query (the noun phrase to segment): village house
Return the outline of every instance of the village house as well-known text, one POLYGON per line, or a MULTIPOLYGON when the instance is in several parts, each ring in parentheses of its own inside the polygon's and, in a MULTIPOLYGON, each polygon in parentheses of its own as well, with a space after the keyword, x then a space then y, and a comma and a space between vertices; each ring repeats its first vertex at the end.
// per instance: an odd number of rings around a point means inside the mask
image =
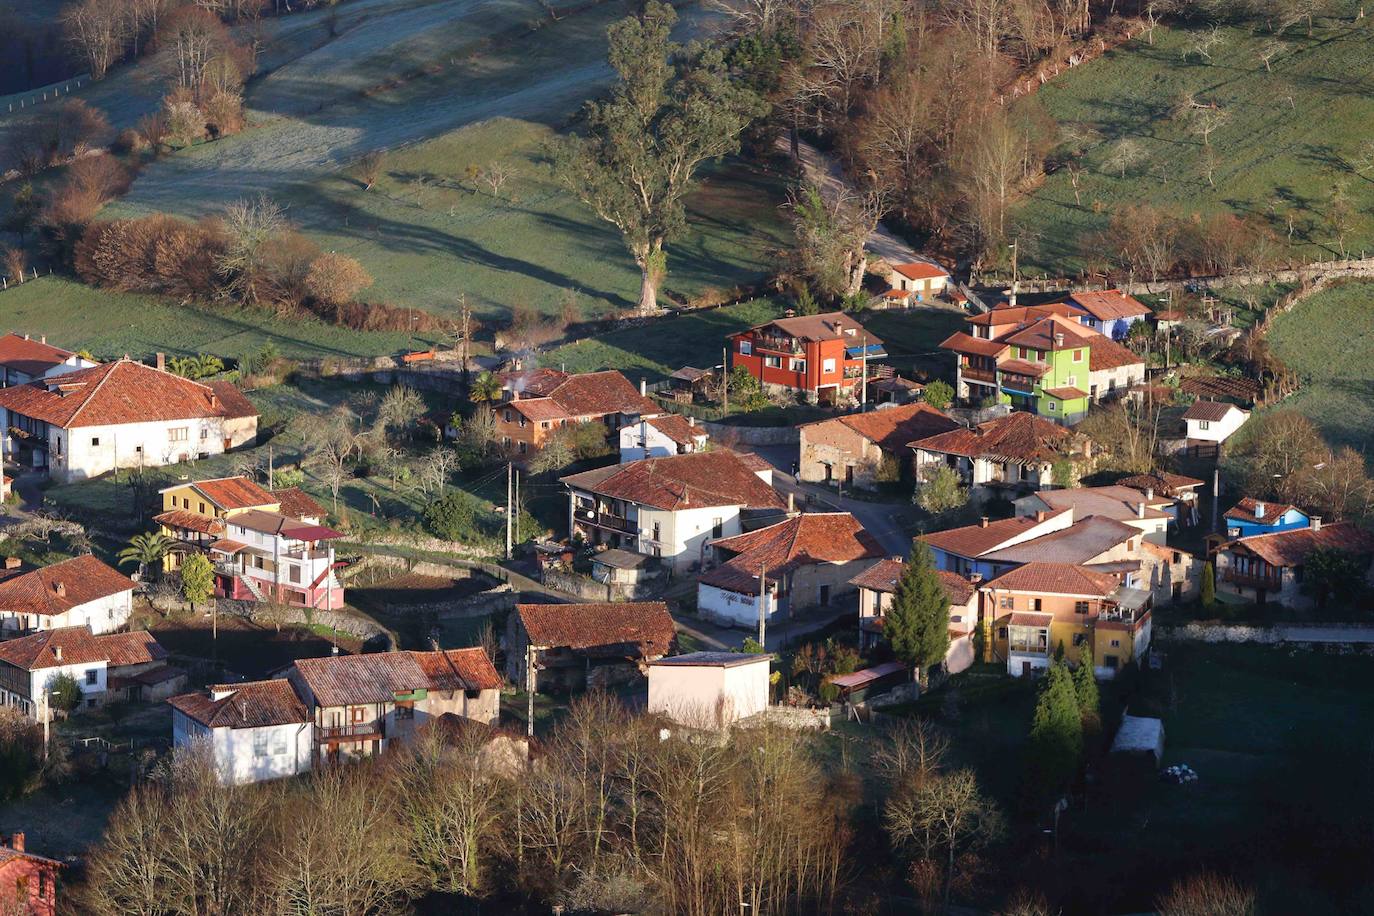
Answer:
POLYGON ((793 617, 813 607, 830 607, 840 598, 853 592, 852 577, 884 555, 876 539, 848 512, 802 514, 769 527, 711 542, 710 549, 717 566, 698 577, 697 608, 700 615, 727 625, 755 626, 761 613, 768 622, 793 617), (767 592, 760 609, 760 588, 767 592))
POLYGON ((1145 377, 1143 358, 1084 323, 1086 316, 1063 303, 1044 306, 998 308, 969 318, 969 332, 955 332, 940 345, 956 354, 956 398, 967 404, 1004 403, 1064 423, 1073 424, 1086 413, 1087 405, 1124 393, 1145 377))
POLYGON ((1172 507, 1172 500, 1149 492, 1143 494, 1130 487, 1115 485, 1100 487, 1084 487, 1056 490, 1043 490, 1013 501, 1017 516, 1033 516, 1043 513, 1053 513, 1071 509, 1074 518, 1081 519, 1093 516, 1117 520, 1142 531, 1146 540, 1162 545, 1166 543, 1168 525, 1173 516, 1166 510, 1172 507))
POLYGON ((910 442, 959 428, 960 424, 927 404, 915 403, 808 423, 799 427, 799 479, 803 481, 872 489, 882 482, 894 482, 910 475, 910 442))
POLYGON ((85 555, 62 561, 41 568, 24 571, 16 558, 8 558, 0 575, 0 634, 9 635, 62 628, 86 626, 95 634, 111 633, 124 627, 128 622, 132 609, 132 593, 137 584, 91 555, 85 555))
POLYGON ((1196 400, 1182 415, 1186 430, 1187 445, 1219 445, 1224 442, 1242 426, 1249 417, 1249 412, 1229 403, 1204 400, 1196 400))
POLYGON ((500 374, 503 401, 494 405, 498 439, 509 456, 524 463, 563 427, 589 423, 602 424, 606 438, 617 435, 624 426, 634 424, 641 418, 660 415, 664 411, 645 395, 642 384, 638 389, 617 370, 575 374, 543 368, 500 374))
POLYGON ((95 367, 97 363, 78 354, 48 344, 45 336, 35 340, 28 336, 9 333, 0 337, 0 387, 16 386, 79 369, 95 367))
POLYGON ((800 394, 812 402, 833 404, 852 396, 859 396, 868 361, 886 358, 882 340, 869 332, 850 315, 840 312, 777 319, 730 336, 732 366, 744 368, 767 389, 800 394))
POLYGON ((95 708, 107 702, 108 681, 115 677, 130 677, 152 671, 165 664, 167 651, 147 631, 94 635, 86 625, 44 631, 0 643, 0 705, 15 707, 26 716, 37 719, 43 695, 57 678, 69 674, 81 689, 81 708, 95 708))
POLYGON ((173 708, 173 746, 177 748, 205 748, 222 783, 230 786, 301 774, 311 769, 314 752, 314 731, 311 716, 288 680, 278 679, 209 686, 205 691, 174 696, 167 701, 173 708))
POLYGON ((882 297, 887 304, 908 307, 918 303, 929 303, 944 292, 951 279, 950 274, 936 263, 928 261, 894 264, 890 278, 891 287, 882 297))
POLYGON ((14 916, 56 916, 57 880, 63 863, 27 851, 25 833, 16 832, 0 839, 0 912, 14 916))
POLYGON ((648 663, 648 698, 646 710, 649 714, 658 714, 692 727, 720 729, 766 711, 769 697, 771 655, 716 651, 705 651, 661 658, 648 663))
POLYGON ((675 414, 664 414, 649 418, 641 417, 638 422, 622 426, 619 433, 619 454, 621 463, 656 457, 665 457, 704 451, 710 435, 705 428, 697 425, 695 419, 675 414))
POLYGON ((1146 320, 1151 314, 1150 308, 1125 292, 1114 290, 1084 291, 1070 294, 1064 302, 1082 315, 1081 323, 1103 335, 1116 340, 1126 337, 1131 327, 1138 322, 1146 320))
MULTIPOLYGON (((906 563, 900 558, 885 558, 850 580, 859 591, 859 642, 861 651, 870 651, 882 640, 885 616, 890 609, 906 563)), ((978 624, 979 609, 977 583, 952 572, 937 571, 940 581, 949 602, 949 629, 950 643, 943 666, 950 675, 968 669, 974 660, 973 635, 978 624)))
POLYGON ((605 545, 657 557, 677 571, 702 564, 708 540, 741 534, 744 514, 764 512, 774 516, 786 508, 781 496, 766 482, 772 469, 757 469, 732 451, 717 449, 710 451, 642 460, 590 470, 562 478, 569 495, 569 529, 572 537, 593 545, 605 545))
POLYGON ((209 457, 255 441, 257 418, 241 394, 229 383, 202 384, 125 358, 111 363, 73 371, 0 390, 0 425, 5 429, 4 458, 26 466, 47 470, 53 479, 66 483, 91 478, 119 468, 156 467, 209 457))
POLYGON ((508 620, 505 641, 506 674, 510 683, 527 690, 533 673, 536 692, 580 690, 639 682, 646 664, 669 654, 675 642, 676 628, 664 602, 625 602, 621 603, 517 604, 508 620))
POLYGON ((164 511, 154 518, 163 534, 174 541, 163 562, 167 570, 179 569, 188 553, 205 552, 215 565, 217 596, 240 600, 274 600, 298 606, 333 609, 343 605, 343 587, 334 572, 336 565, 332 542, 343 534, 320 524, 325 510, 297 488, 269 491, 247 477, 239 476, 178 483, 160 491, 164 511))
POLYGON ((1290 504, 1272 502, 1245 497, 1224 514, 1227 538, 1236 539, 1309 527, 1312 518, 1299 508, 1290 504))
POLYGON ((875 405, 884 405, 888 404, 899 405, 913 403, 921 398, 926 386, 919 382, 894 374, 892 375, 881 375, 870 380, 868 388, 869 402, 875 405))
POLYGON ((936 569, 955 573, 976 582, 990 578, 1008 569, 1008 564, 984 560, 983 556, 1069 528, 1074 522, 1074 513, 1069 510, 1055 513, 1041 513, 1034 516, 1021 516, 993 521, 984 516, 976 524, 922 534, 917 539, 930 547, 936 569))
POLYGON ((1173 506, 1165 508, 1176 524, 1190 526, 1199 522, 1199 489, 1205 484, 1203 480, 1165 471, 1157 470, 1149 473, 1129 476, 1117 481, 1117 485, 1129 487, 1147 495, 1147 500, 1157 495, 1174 500, 1173 506))
POLYGON ((932 465, 945 464, 957 471, 963 484, 973 487, 1004 486, 1037 489, 1061 483, 1054 479, 1054 467, 1058 462, 1085 463, 1092 459, 1092 442, 1086 437, 1049 421, 1025 412, 1014 412, 969 428, 959 427, 909 442, 918 479, 932 465))
POLYGON ((399 651, 297 660, 286 675, 306 710, 313 731, 312 766, 382 753, 393 742, 408 742, 421 725, 449 713, 490 725, 498 720, 501 680, 485 651, 478 647, 427 652, 399 651))
POLYGON ((1126 663, 1140 660, 1150 647, 1152 631, 1150 592, 1126 586, 1115 576, 1064 563, 1037 562, 1018 567, 980 586, 990 632, 984 640, 989 662, 1005 663, 1009 674, 1023 676, 1047 669, 1062 645, 1064 659, 1073 665, 1082 662, 1090 651, 1095 673, 1100 678, 1113 678, 1126 663))
POLYGON ((1350 522, 1323 523, 1320 517, 1312 516, 1308 526, 1236 539, 1221 546, 1215 554, 1216 591, 1260 603, 1273 602, 1294 609, 1308 609, 1315 605, 1315 598, 1304 591, 1305 565, 1310 555, 1317 550, 1340 550, 1356 558, 1364 570, 1364 584, 1374 583, 1374 568, 1369 564, 1374 555, 1374 535, 1350 522))

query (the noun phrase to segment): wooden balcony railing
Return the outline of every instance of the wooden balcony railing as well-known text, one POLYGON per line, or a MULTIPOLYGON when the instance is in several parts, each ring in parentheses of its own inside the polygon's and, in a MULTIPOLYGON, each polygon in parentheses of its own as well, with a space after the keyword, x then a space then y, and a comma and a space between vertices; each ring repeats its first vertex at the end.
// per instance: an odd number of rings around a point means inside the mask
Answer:
POLYGON ((320 741, 333 740, 377 738, 385 737, 384 722, 381 718, 364 723, 355 723, 344 725, 321 726, 317 730, 317 735, 320 741))
POLYGON ((960 372, 963 379, 967 381, 973 381, 984 382, 990 384, 995 384, 997 380, 996 375, 996 370, 992 369, 978 368, 965 365, 960 367, 960 372))
POLYGON ((1233 569, 1227 569, 1223 575, 1223 580, 1238 586, 1245 587, 1261 588, 1267 590, 1280 590, 1282 586, 1281 574, 1276 572, 1262 573, 1239 572, 1233 569))

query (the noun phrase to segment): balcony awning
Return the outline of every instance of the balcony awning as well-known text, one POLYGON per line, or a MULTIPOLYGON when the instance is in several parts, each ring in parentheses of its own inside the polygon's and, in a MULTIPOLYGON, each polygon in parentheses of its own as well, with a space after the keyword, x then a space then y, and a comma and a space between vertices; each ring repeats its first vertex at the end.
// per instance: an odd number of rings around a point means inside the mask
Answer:
POLYGON ((1015 612, 1010 616, 1009 625, 1022 627, 1045 628, 1049 627, 1053 620, 1053 615, 1049 613, 1025 611, 1026 612, 1015 612))
POLYGON ((862 358, 866 354, 868 358, 885 358, 887 355, 882 344, 870 344, 866 346, 847 347, 845 351, 847 359, 857 359, 862 358))

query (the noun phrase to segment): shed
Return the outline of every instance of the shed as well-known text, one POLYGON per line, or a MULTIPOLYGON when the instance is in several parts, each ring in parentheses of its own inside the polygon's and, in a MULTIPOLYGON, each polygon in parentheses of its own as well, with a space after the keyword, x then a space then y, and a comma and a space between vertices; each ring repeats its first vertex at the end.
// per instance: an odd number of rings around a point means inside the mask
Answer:
POLYGON ((831 677, 828 682, 838 689, 841 697, 857 702, 882 688, 905 682, 908 678, 908 668, 903 662, 894 661, 884 663, 848 674, 831 677))
POLYGON ((1151 756, 1156 769, 1161 764, 1164 753, 1164 727, 1161 719, 1153 717, 1139 717, 1125 714, 1112 746, 1111 753, 1139 757, 1151 756))
POLYGON ((648 664, 648 712, 662 714, 689 726, 722 728, 742 719, 765 711, 768 705, 771 655, 704 651, 658 659, 648 664))

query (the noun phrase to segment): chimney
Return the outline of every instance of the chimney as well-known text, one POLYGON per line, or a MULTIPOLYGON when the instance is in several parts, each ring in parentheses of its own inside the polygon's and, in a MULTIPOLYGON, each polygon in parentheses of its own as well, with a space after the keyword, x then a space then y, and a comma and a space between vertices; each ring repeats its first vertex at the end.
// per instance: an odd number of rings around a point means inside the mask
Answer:
POLYGON ((158 370, 165 370, 166 366, 166 362, 165 353, 161 352, 157 352, 155 355, 155 365, 158 370))
POLYGON ((1037 510, 1035 514, 1035 518, 1037 522, 1041 522, 1045 521, 1047 512, 1044 510, 1037 510))
POLYGON ((5 558, 4 564, 4 568, 8 570, 20 568, 22 562, 18 556, 9 556, 5 558))
POLYGON ((969 580, 972 584, 977 585, 981 583, 983 579, 983 574, 975 572, 968 576, 969 580))
POLYGON ((1145 502, 1142 501, 1137 504, 1137 517, 1143 519, 1145 516, 1146 506, 1145 502))
POLYGON ((985 528, 989 526, 989 517, 984 516, 980 518, 979 526, 982 528, 985 528))
POLYGON ((29 340, 31 339, 29 334, 25 333, 23 336, 24 341, 25 340, 29 340))
POLYGON ((339 656, 339 648, 337 644, 331 644, 331 656, 339 656))
POLYGON ((1055 345, 1058 349, 1063 347, 1065 338, 1063 332, 1056 332, 1054 336, 1055 345))
POLYGON ((692 416, 688 416, 687 421, 688 419, 689 426, 695 427, 695 418, 692 416))
POLYGON ((66 597, 66 592, 65 583, 62 581, 58 581, 54 583, 53 588, 55 594, 61 597, 66 597))
POLYGON ((62 645, 53 645, 52 650, 55 660, 62 661, 62 645))
POLYGON ((17 852, 25 852, 25 834, 22 832, 14 832, 10 839, 10 848, 17 852))
POLYGON ((645 378, 641 378, 639 387, 641 396, 647 396, 647 382, 645 378))
POLYGON ((46 335, 42 335, 40 338, 40 343, 45 344, 46 344, 46 335))
POLYGON ((795 494, 792 492, 788 492, 787 497, 787 511, 789 514, 795 512, 795 494))
POLYGON ((1317 531, 1321 529, 1323 520, 1321 516, 1310 516, 1310 530, 1317 531))
POLYGON ((1265 516, 1266 506, 1264 502, 1256 502, 1255 505, 1254 514, 1257 519, 1263 518, 1265 516))
POLYGON ((1145 491, 1145 498, 1147 502, 1153 501, 1154 495, 1154 491, 1152 487, 1147 487, 1145 491))

